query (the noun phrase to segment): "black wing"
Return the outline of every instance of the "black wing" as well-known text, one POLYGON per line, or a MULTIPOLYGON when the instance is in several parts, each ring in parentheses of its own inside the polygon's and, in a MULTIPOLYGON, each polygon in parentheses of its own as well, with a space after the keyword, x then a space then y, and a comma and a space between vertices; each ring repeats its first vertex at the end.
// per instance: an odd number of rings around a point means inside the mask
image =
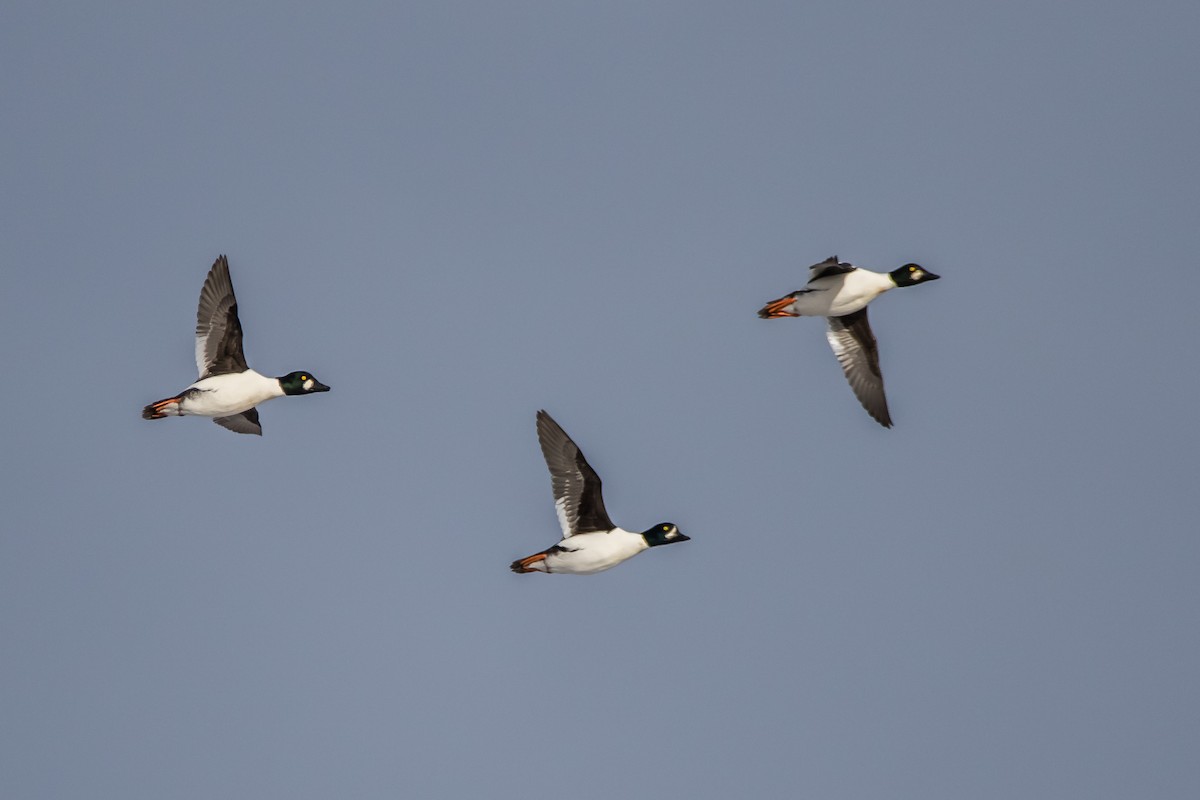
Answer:
POLYGON ((210 270, 202 289, 198 306, 196 332, 196 359, 198 371, 201 378, 222 374, 243 372, 248 368, 243 352, 243 335, 237 311, 237 303, 231 281, 226 257, 222 255, 216 261, 210 270))
POLYGON ((880 367, 877 343, 868 321, 867 308, 858 311, 844 316, 827 318, 828 324, 827 338, 857 399, 867 412, 884 427, 893 427, 887 404, 880 367))
POLYGON ((259 421, 259 417, 256 407, 236 415, 214 418, 215 423, 225 428, 238 433, 258 435, 262 436, 262 429, 259 421))
POLYGON ((836 255, 828 258, 824 261, 810 267, 810 275, 809 282, 824 277, 851 272, 858 268, 846 262, 840 262, 836 255))
POLYGON ((588 463, 578 447, 546 411, 540 410, 537 414, 537 428, 540 445, 551 476, 556 508, 564 539, 578 533, 611 530, 615 527, 609 518, 603 503, 601 479, 588 463))

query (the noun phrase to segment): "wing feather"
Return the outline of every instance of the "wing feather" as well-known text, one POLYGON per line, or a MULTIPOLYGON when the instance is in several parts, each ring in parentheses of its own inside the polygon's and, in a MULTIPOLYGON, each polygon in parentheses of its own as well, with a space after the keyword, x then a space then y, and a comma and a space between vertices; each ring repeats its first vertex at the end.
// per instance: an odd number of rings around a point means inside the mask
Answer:
POLYGON ((215 423, 225 428, 238 433, 258 435, 262 436, 262 430, 257 409, 252 408, 238 414, 214 418, 215 423))
POLYGON ((542 410, 537 413, 537 428, 540 445, 551 476, 556 510, 564 538, 580 533, 611 530, 615 527, 609 518, 603 503, 601 479, 588 463, 578 447, 548 413, 542 410))
POLYGON ((248 368, 243 352, 243 335, 237 311, 237 303, 230 277, 227 259, 223 254, 216 261, 210 270, 201 291, 197 314, 196 337, 196 361, 200 378, 222 374, 243 372, 248 368))
POLYGON ((846 262, 840 262, 836 255, 828 258, 824 261, 810 267, 810 272, 809 283, 823 277, 851 272, 858 268, 846 262))
POLYGON ((856 312, 838 317, 828 317, 827 338, 857 399, 866 411, 878 422, 885 427, 892 427, 880 369, 877 343, 869 324, 866 307, 856 312))

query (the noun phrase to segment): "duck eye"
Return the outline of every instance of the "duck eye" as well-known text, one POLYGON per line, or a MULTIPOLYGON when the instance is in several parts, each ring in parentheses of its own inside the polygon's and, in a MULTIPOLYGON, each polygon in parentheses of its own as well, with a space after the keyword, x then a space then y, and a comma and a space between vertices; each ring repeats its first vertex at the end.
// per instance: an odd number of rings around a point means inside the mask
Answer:
POLYGON ((301 375, 301 379, 302 381, 306 381, 308 380, 308 376, 306 375, 301 375))

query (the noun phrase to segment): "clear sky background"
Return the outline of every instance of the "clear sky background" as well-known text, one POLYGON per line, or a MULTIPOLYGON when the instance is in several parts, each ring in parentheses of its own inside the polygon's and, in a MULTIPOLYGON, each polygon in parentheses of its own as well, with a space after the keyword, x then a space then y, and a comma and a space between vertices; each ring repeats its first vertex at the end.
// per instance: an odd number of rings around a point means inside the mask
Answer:
POLYGON ((508 2, 198 4, 9 2, 0 13, 0 335, 3 339, 0 602, 0 793, 4 798, 594 798, 627 797, 1195 798, 1200 790, 1200 566, 1195 292, 1200 233, 1200 6, 1193 2, 835 3, 508 2), (219 253, 229 254, 251 366, 270 375, 312 370, 333 392, 263 406, 264 438, 237 436, 201 419, 140 420, 140 408, 192 382, 194 309, 205 273, 219 253), (508 562, 553 544, 559 533, 533 420, 542 406, 559 419, 603 477, 613 520, 637 530, 670 519, 693 538, 593 577, 511 575, 508 562), (832 254, 879 271, 917 260, 944 280, 887 295, 871 308, 896 428, 884 431, 857 406, 815 320, 759 321, 761 303, 804 285, 807 266, 832 254))

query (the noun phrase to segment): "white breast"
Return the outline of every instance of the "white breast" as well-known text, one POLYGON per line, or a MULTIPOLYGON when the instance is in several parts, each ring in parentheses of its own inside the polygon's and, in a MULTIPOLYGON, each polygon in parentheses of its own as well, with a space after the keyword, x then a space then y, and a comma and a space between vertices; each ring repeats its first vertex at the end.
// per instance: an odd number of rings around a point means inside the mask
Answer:
POLYGON ((796 297, 791 307, 792 312, 805 316, 842 316, 860 310, 885 291, 895 287, 895 283, 888 275, 876 273, 868 270, 859 269, 852 272, 822 277, 809 282, 806 287, 807 291, 796 297))
POLYGON ((254 407, 265 401, 284 394, 278 380, 266 377, 252 370, 239 373, 223 374, 199 380, 187 388, 200 390, 197 394, 185 398, 180 405, 180 414, 216 417, 237 414, 254 407))
POLYGON ((876 273, 868 270, 859 269, 846 274, 830 277, 843 279, 838 287, 830 293, 832 297, 827 312, 822 316, 841 316, 859 311, 881 294, 896 286, 889 275, 876 273))
POLYGON ((597 532, 577 534, 562 542, 561 546, 575 549, 570 552, 555 552, 547 555, 546 563, 552 573, 590 574, 609 569, 648 548, 645 538, 640 534, 618 529, 608 533, 597 532))

